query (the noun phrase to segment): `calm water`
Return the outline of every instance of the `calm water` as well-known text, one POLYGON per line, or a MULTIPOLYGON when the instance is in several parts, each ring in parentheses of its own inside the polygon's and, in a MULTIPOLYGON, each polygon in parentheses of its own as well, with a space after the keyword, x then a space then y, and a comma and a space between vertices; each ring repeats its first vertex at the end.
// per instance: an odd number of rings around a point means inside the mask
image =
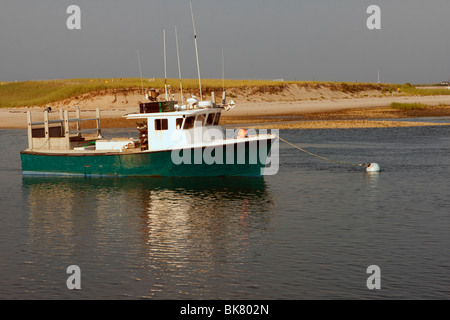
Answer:
MULTIPOLYGON (((384 171, 378 174, 368 174, 358 167, 344 166, 314 158, 284 144, 280 144, 280 169, 277 175, 263 178, 172 179, 160 178, 79 178, 21 177, 19 151, 26 147, 26 132, 22 130, 0 130, 0 299, 241 299, 370 299, 374 298, 449 299, 450 295, 450 127, 446 127, 337 130, 281 130, 282 137, 322 156, 348 162, 378 162, 384 171), (367 268, 377 264, 381 270, 381 289, 372 291, 366 288, 367 268), (78 265, 81 269, 81 290, 67 290, 68 265, 78 265)), ((115 136, 122 130, 110 130, 115 136)))

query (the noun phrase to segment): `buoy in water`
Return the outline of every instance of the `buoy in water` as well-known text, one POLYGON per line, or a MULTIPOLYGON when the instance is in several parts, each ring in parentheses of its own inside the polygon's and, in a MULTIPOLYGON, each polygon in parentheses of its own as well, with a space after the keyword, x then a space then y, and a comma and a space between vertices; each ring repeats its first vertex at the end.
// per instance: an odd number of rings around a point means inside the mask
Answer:
POLYGON ((369 172, 379 172, 381 171, 380 166, 376 163, 369 163, 366 168, 366 171, 369 172))

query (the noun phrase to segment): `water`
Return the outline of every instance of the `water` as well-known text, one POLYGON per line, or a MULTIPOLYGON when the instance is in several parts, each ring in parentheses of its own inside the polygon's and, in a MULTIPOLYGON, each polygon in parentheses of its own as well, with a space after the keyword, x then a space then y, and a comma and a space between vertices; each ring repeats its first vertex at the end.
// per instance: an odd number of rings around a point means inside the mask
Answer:
MULTIPOLYGON (((280 169, 277 175, 263 178, 177 178, 95 178, 21 177, 19 152, 26 147, 26 132, 22 130, 0 130, 0 253, 0 299, 290 299, 450 299, 450 260, 449 256, 450 200, 450 126, 432 127, 329 130, 280 130, 281 137, 310 151, 335 160, 351 162, 378 162, 383 170, 378 174, 368 174, 360 167, 340 165, 313 157, 280 143, 280 169), (77 264, 81 270, 81 290, 68 290, 66 268, 77 264), (381 268, 381 290, 369 290, 366 285, 370 264, 381 268)), ((124 130, 110 130, 115 137, 124 130)))

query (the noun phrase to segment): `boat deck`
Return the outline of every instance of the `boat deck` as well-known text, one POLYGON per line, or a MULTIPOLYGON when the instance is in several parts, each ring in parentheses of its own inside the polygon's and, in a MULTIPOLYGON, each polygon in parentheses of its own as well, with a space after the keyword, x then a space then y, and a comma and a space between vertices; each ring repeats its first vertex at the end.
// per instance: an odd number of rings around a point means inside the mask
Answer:
POLYGON ((27 149, 22 152, 30 154, 67 155, 77 156, 78 155, 118 155, 133 154, 166 151, 185 149, 204 148, 225 147, 228 145, 243 143, 258 143, 258 141, 264 141, 276 138, 273 134, 260 134, 258 135, 251 135, 244 138, 234 138, 212 141, 210 141, 182 146, 178 146, 170 149, 156 150, 142 150, 138 147, 133 148, 113 149, 109 150, 105 149, 100 150, 94 149, 73 149, 67 150, 41 149, 43 150, 35 149, 27 149))
POLYGON ((122 151, 118 150, 40 150, 32 149, 34 150, 27 149, 23 151, 24 153, 35 154, 51 154, 58 155, 56 154, 73 155, 90 155, 88 154, 97 155, 102 155, 125 154, 130 154, 141 153, 145 152, 137 148, 133 149, 128 149, 122 151))

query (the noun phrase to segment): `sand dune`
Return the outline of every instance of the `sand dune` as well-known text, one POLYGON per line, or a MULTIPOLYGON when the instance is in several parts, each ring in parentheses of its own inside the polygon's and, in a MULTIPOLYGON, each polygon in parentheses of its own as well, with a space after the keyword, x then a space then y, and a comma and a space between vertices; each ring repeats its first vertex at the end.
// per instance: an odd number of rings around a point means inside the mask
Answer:
MULTIPOLYGON (((383 118, 415 117, 433 115, 450 115, 450 109, 445 106, 450 106, 450 95, 438 96, 406 96, 395 93, 384 93, 374 90, 355 93, 336 91, 323 87, 315 89, 301 88, 297 86, 286 86, 282 91, 266 92, 260 90, 256 92, 249 89, 229 89, 229 100, 233 99, 237 104, 233 110, 223 113, 222 120, 223 124, 263 123, 268 126, 272 123, 276 123, 276 127, 301 127, 304 120, 331 120, 319 122, 315 126, 332 127, 348 126, 350 122, 341 123, 335 120, 349 120, 356 121, 361 119, 378 118, 382 115, 383 118), (434 110, 439 113, 432 113, 428 110, 411 115, 384 108, 393 102, 419 102, 429 106, 434 106, 434 110), (349 110, 358 110, 357 115, 350 115, 349 110), (299 122, 295 126, 292 121, 299 122), (380 114, 382 108, 385 112, 380 114), (290 121, 283 125, 284 121, 290 121), (339 112, 340 116, 336 117, 339 112)), ((50 105, 55 112, 50 115, 58 118, 60 108, 73 111, 75 106, 79 106, 83 117, 93 117, 95 113, 95 108, 100 107, 102 114, 102 127, 121 127, 134 126, 134 123, 122 119, 123 114, 139 111, 138 103, 143 101, 140 90, 131 90, 125 93, 121 90, 117 92, 108 92, 84 95, 75 100, 62 101, 50 105)), ((6 108, 0 109, 0 128, 26 128, 26 110, 32 110, 34 122, 43 117, 43 107, 34 107, 30 108, 6 108)), ((378 124, 374 123, 364 122, 359 122, 358 126, 370 125, 375 126, 386 125, 386 121, 378 124)), ((394 121, 390 125, 404 126, 406 124, 394 121)), ((425 125, 422 123, 414 122, 409 125, 425 125)), ((180 100, 180 97, 175 94, 175 99, 180 100)), ((204 94, 204 99, 209 98, 204 94)))

